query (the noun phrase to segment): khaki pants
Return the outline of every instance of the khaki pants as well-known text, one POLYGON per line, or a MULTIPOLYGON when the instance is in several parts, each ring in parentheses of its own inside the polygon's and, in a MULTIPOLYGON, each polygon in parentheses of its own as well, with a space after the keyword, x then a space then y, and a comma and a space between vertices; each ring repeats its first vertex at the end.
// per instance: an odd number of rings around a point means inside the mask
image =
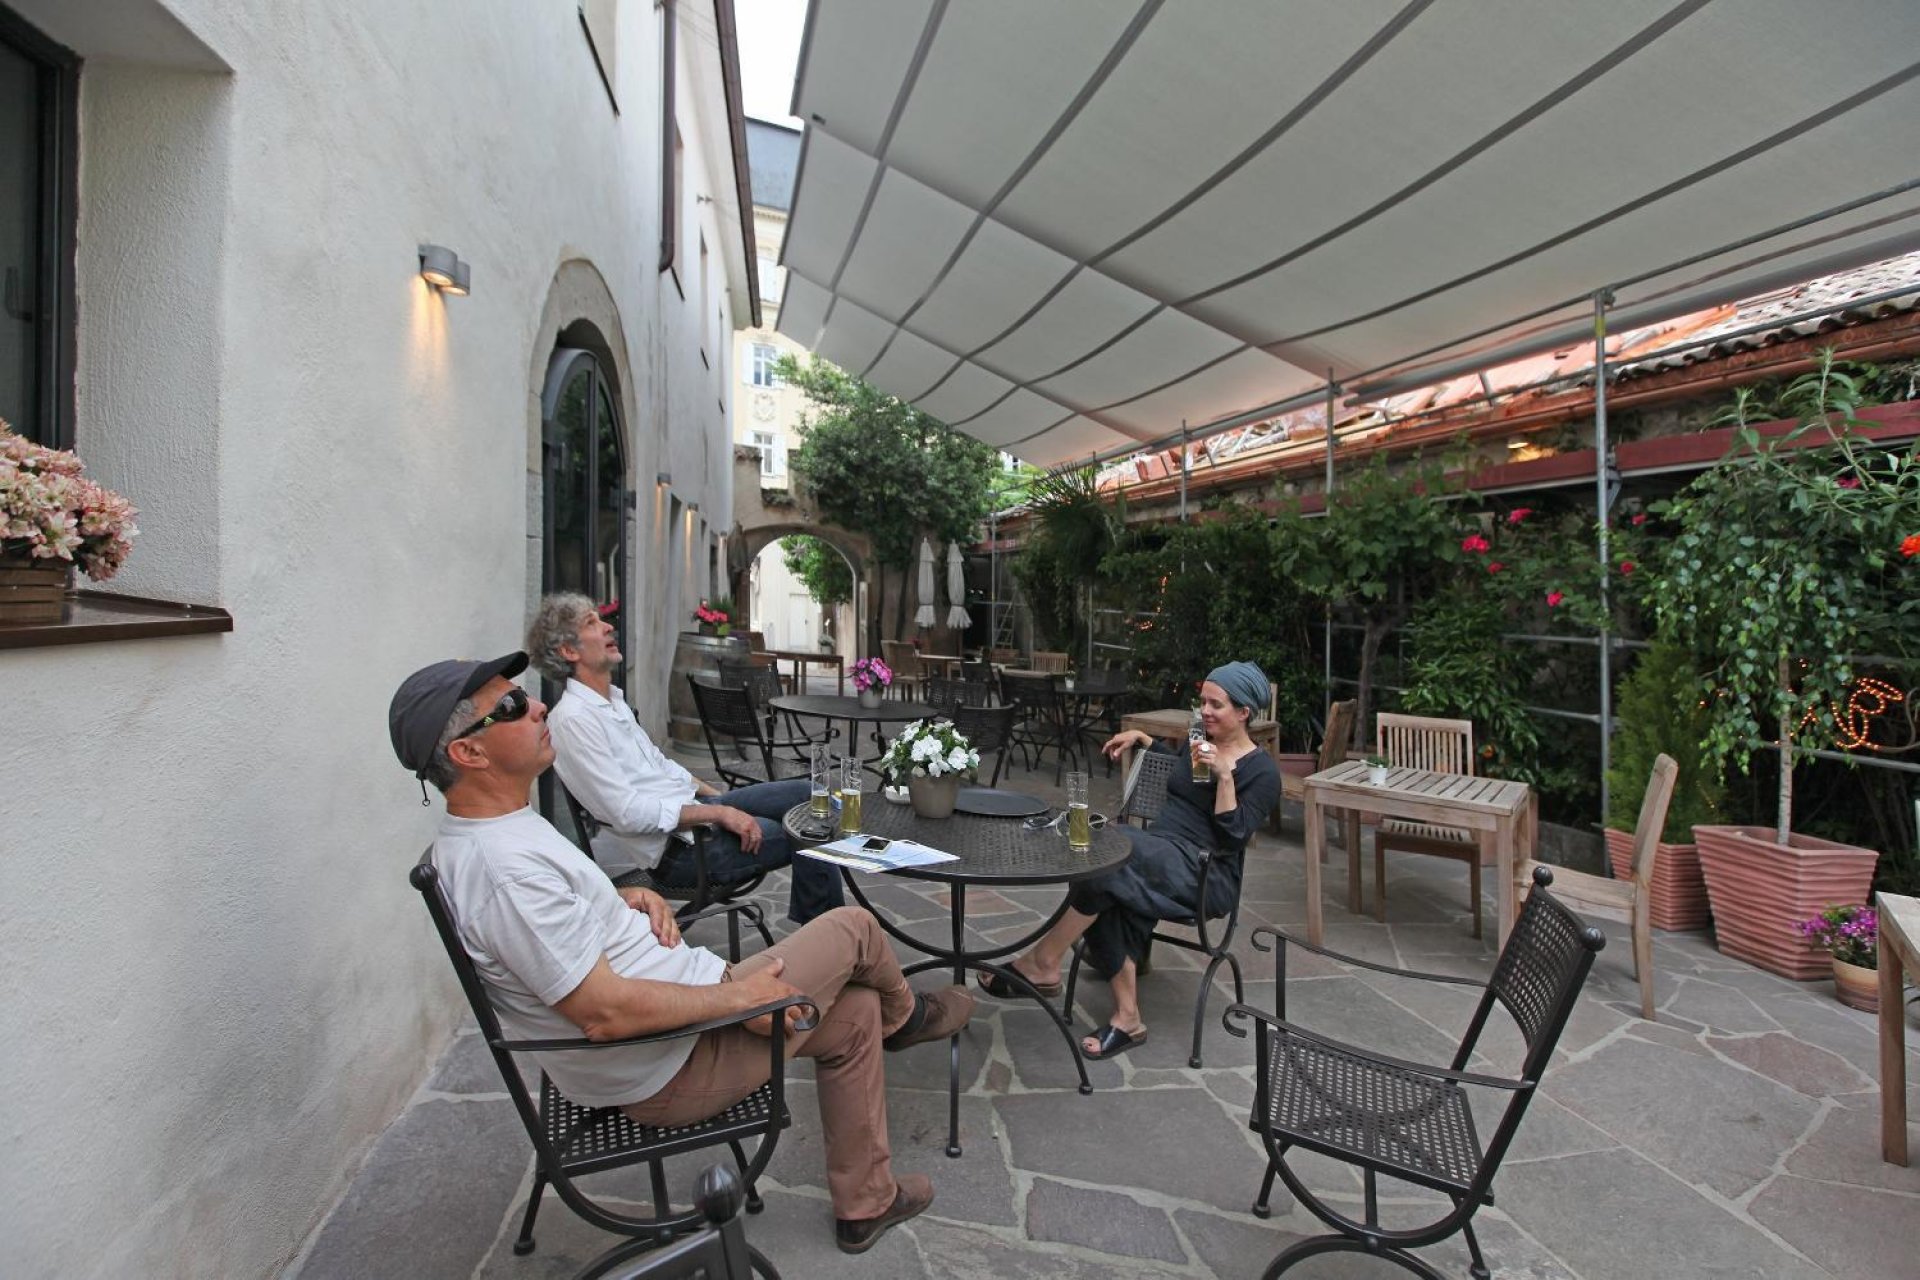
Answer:
MULTIPOLYGON (((845 1220, 877 1217, 892 1205, 896 1189, 890 1163, 881 1039, 904 1023, 913 1009, 913 994, 878 923, 863 909, 845 906, 822 915, 773 946, 729 968, 728 978, 752 973, 777 957, 786 961, 780 978, 819 1003, 818 1026, 786 1038, 787 1053, 815 1059, 817 1092, 827 1156, 827 1181, 836 1216, 845 1220)), ((751 1094, 770 1078, 768 1039, 737 1026, 701 1033, 687 1062, 659 1093, 622 1109, 636 1121, 651 1125, 680 1125, 711 1117, 751 1094)))

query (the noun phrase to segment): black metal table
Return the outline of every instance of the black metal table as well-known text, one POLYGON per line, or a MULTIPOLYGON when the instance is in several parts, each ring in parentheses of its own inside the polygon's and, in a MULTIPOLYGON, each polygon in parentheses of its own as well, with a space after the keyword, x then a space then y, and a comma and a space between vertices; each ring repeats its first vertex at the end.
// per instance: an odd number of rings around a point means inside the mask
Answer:
POLYGON ((877 706, 863 706, 855 695, 780 695, 769 699, 767 704, 776 710, 796 715, 824 719, 829 722, 829 739, 833 720, 848 721, 848 743, 851 751, 857 741, 859 723, 873 723, 875 742, 882 748, 867 761, 877 760, 885 750, 879 727, 883 724, 937 718, 943 714, 938 708, 921 702, 883 699, 877 706))
MULTIPOLYGON (((1026 949, 1060 919, 1067 907, 1065 895, 1050 916, 1031 933, 1011 943, 968 952, 965 943, 965 904, 968 885, 1015 886, 1066 885, 1108 872, 1124 864, 1131 855, 1131 843, 1113 822, 1095 831, 1089 849, 1077 852, 1067 845, 1063 829, 1030 830, 1021 819, 958 814, 941 820, 921 819, 909 806, 880 802, 863 805, 862 833, 911 840, 957 856, 957 861, 901 869, 884 874, 945 884, 950 896, 951 946, 914 937, 888 921, 864 896, 858 876, 842 867, 843 880, 858 902, 873 914, 887 933, 930 957, 903 969, 908 976, 951 965, 955 983, 965 984, 968 970, 998 974, 1047 1012, 1067 1043, 1080 1078, 1080 1093, 1093 1092, 1072 1028, 1064 1017, 1013 966, 994 961, 1026 949)), ((950 1125, 947 1155, 958 1158, 959 1066, 959 1034, 950 1040, 950 1125)), ((810 847, 838 837, 805 834, 811 815, 806 803, 790 809, 783 824, 796 847, 810 847)))

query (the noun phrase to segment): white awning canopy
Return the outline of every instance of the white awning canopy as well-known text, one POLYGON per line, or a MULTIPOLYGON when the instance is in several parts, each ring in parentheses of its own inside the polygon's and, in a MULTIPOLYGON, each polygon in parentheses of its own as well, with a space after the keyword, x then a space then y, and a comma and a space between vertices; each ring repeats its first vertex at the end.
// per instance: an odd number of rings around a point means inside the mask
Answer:
POLYGON ((1538 0, 1045 0, 813 0, 793 108, 808 123, 783 261, 790 274, 778 325, 787 336, 981 440, 1045 466, 1263 415, 1333 379, 1402 381, 1466 355, 1562 341, 1602 288, 1639 323, 1920 247, 1920 5, 1910 0, 1637 0, 1541 5, 1538 0))

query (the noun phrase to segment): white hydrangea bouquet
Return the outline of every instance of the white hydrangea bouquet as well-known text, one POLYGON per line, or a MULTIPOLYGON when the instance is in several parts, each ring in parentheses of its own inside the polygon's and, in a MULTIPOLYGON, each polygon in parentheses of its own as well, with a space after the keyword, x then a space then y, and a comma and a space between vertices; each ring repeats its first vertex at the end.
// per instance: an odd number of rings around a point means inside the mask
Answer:
POLYGON ((892 740, 878 764, 879 768, 897 781, 912 777, 940 778, 977 769, 980 762, 979 753, 949 720, 919 720, 908 723, 892 740))

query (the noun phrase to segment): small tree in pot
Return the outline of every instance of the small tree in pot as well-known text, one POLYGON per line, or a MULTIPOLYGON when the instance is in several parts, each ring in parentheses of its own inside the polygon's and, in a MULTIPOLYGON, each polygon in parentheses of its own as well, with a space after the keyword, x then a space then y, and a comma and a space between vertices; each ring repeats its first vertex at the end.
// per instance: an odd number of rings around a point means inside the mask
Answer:
POLYGON ((1846 705, 1852 656, 1900 647, 1920 577, 1900 554, 1904 523, 1920 517, 1920 453, 1877 450, 1855 434, 1859 384, 1833 367, 1829 352, 1820 366, 1787 389, 1800 423, 1770 440, 1750 423, 1753 400, 1744 390, 1726 417, 1736 427, 1734 451, 1653 513, 1670 521, 1674 535, 1661 551, 1648 594, 1662 630, 1689 646, 1703 673, 1707 760, 1745 767, 1754 749, 1771 741, 1781 757, 1775 829, 1699 825, 1695 829, 1721 950, 1780 974, 1801 979, 1821 976, 1827 967, 1806 949, 1794 926, 1826 903, 1865 900, 1877 853, 1793 832, 1793 764, 1812 746, 1831 739, 1833 708, 1846 705))

